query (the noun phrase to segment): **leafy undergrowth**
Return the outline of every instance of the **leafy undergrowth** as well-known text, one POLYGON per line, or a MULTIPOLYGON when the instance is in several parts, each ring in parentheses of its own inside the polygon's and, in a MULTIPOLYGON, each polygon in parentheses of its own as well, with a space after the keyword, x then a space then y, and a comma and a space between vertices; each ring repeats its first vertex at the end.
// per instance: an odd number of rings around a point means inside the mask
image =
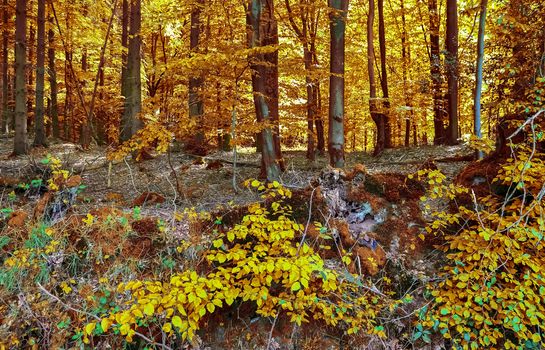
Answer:
POLYGON ((231 208, 242 215, 231 224, 224 223, 222 217, 190 210, 172 214, 172 221, 146 216, 136 207, 129 211, 106 207, 79 214, 69 211, 82 188, 81 179, 65 171, 53 157, 43 161, 49 168, 46 176, 21 187, 20 191, 43 193, 31 212, 23 211, 14 192, 0 213, 2 232, 0 241, 0 349, 37 348, 147 348, 170 349, 200 346, 215 342, 219 348, 340 348, 424 348, 432 344, 443 348, 538 349, 545 346, 545 281, 542 272, 545 260, 542 243, 545 226, 543 211, 545 156, 529 144, 520 144, 502 167, 488 195, 480 197, 471 188, 449 183, 439 170, 422 170, 411 176, 428 185, 429 192, 423 199, 423 209, 435 218, 424 231, 437 245, 426 264, 440 265, 439 274, 424 278, 402 277, 407 272, 394 265, 392 257, 386 268, 374 276, 349 272, 352 255, 338 248, 331 221, 311 222, 294 214, 290 202, 291 192, 277 183, 265 184, 251 180, 246 184, 263 199, 242 208, 231 208), (319 242, 330 242, 328 247, 309 243, 308 232, 319 235, 319 242), (452 204, 441 211, 431 204, 439 198, 452 204), (411 281, 411 286, 397 285, 402 279, 411 281))

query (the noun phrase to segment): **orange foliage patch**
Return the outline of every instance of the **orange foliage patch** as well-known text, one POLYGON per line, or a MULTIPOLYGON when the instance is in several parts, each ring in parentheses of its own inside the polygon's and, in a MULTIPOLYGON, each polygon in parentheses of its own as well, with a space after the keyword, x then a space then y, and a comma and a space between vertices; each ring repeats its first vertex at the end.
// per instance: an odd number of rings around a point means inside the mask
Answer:
POLYGON ((28 217, 28 214, 23 211, 19 210, 12 213, 9 220, 8 221, 8 226, 14 228, 19 228, 24 226, 25 222, 28 217))
POLYGON ((165 202, 165 200, 164 196, 154 192, 144 192, 137 198, 133 201, 132 206, 141 206, 145 203, 148 204, 160 204, 165 202))

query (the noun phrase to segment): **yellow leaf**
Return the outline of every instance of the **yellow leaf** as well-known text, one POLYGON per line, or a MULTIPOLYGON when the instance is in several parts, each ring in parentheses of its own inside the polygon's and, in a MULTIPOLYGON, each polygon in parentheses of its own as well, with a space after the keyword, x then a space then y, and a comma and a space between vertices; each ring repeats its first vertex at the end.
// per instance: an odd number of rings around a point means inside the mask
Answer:
POLYGON ((172 329, 172 324, 170 323, 165 323, 162 328, 163 331, 167 333, 170 333, 172 329))
POLYGON ((176 315, 172 319, 172 325, 173 325, 178 328, 180 329, 182 325, 182 321, 180 317, 176 315))
POLYGON ((94 323, 90 323, 85 326, 85 334, 88 335, 92 335, 92 334, 96 327, 96 323, 92 322, 94 323))
POLYGON ((214 241, 213 244, 214 248, 219 248, 223 245, 223 241, 222 239, 218 239, 214 241))
POLYGON ((215 309, 215 308, 214 304, 210 303, 208 303, 206 307, 209 312, 209 313, 213 313, 215 309))
POLYGON ((107 332, 109 328, 112 323, 112 320, 107 318, 105 318, 101 320, 101 327, 104 332, 107 332))
POLYGON ((196 293, 200 298, 205 299, 207 296, 206 290, 205 292, 202 288, 197 288, 196 291, 196 293))
POLYGON ((299 282, 295 282, 291 287, 291 291, 297 291, 301 289, 301 284, 299 282))
POLYGON ((154 311, 154 307, 153 304, 149 303, 145 305, 144 310, 143 310, 145 314, 149 316, 153 315, 154 311))

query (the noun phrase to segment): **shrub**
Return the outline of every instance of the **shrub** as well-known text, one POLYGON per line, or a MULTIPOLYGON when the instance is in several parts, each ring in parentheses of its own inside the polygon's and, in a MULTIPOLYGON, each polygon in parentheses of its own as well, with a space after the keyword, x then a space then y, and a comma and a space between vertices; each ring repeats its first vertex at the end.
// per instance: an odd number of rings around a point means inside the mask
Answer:
MULTIPOLYGON (((422 309, 419 325, 438 331, 451 342, 454 348, 473 349, 537 349, 545 346, 544 324, 545 320, 545 277, 543 270, 545 263, 545 252, 543 240, 545 230, 543 197, 545 193, 545 155, 539 153, 530 145, 519 145, 512 158, 503 165, 494 181, 493 187, 498 192, 478 199, 472 192, 473 208, 460 207, 453 213, 442 211, 435 213, 436 220, 428 228, 428 232, 444 235, 445 244, 439 248, 446 253, 446 263, 440 275, 439 281, 428 286, 428 295, 432 297, 432 307, 422 309)), ((448 187, 437 181, 437 175, 434 171, 424 174, 432 186, 431 197, 438 193, 460 194, 469 190, 452 186, 448 187)))
POLYGON ((217 313, 235 303, 251 303, 259 316, 277 318, 283 313, 293 322, 299 325, 312 319, 334 326, 339 326, 349 334, 361 331, 384 337, 384 328, 376 325, 376 317, 384 302, 359 280, 351 276, 347 277, 341 273, 325 266, 324 261, 309 245, 301 241, 304 226, 293 221, 291 209, 284 201, 292 193, 275 182, 266 186, 254 180, 251 185, 263 191, 265 199, 272 202, 269 207, 262 203, 255 203, 249 206, 248 213, 241 222, 226 232, 217 235, 204 255, 207 264, 205 273, 189 270, 175 273, 166 281, 151 280, 147 281, 134 280, 118 285, 118 294, 127 296, 127 300, 102 318, 100 322, 90 323, 85 327, 85 341, 89 341, 89 337, 114 328, 130 342, 137 333, 139 327, 147 326, 151 329, 159 323, 156 335, 162 333, 171 338, 179 337, 183 340, 191 340, 206 316, 217 313))

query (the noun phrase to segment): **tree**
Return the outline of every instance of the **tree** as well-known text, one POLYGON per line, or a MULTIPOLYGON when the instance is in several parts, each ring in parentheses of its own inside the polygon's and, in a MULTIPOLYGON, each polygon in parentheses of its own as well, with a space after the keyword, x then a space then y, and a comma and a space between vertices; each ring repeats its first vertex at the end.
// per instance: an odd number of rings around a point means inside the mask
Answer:
POLYGON ((143 123, 137 118, 141 110, 142 99, 141 94, 141 32, 141 0, 130 0, 130 7, 128 41, 128 49, 126 75, 124 78, 125 99, 121 131, 120 135, 121 141, 125 141, 131 138, 141 127, 143 123))
MULTIPOLYGON (((201 96, 201 91, 203 84, 203 78, 200 73, 196 73, 189 78, 189 96, 188 100, 189 108, 189 114, 190 118, 195 119, 197 124, 197 130, 195 138, 196 147, 202 149, 205 137, 203 127, 204 102, 201 96)), ((199 51, 200 38, 203 31, 203 24, 201 20, 201 13, 205 3, 205 0, 196 0, 192 6, 191 17, 190 40, 190 49, 191 53, 199 51)))
MULTIPOLYGON (((481 102, 482 90, 483 74, 484 52, 484 43, 486 19, 487 12, 488 0, 481 0, 480 9, 480 14, 478 36, 477 54, 476 71, 476 81, 474 103, 474 133, 476 137, 480 138, 482 137, 481 128, 481 102)), ((482 158, 482 153, 478 152, 478 157, 482 158)))
POLYGON ((303 58, 306 75, 305 79, 307 98, 306 108, 307 112, 307 151, 306 156, 308 160, 315 160, 316 148, 320 153, 324 153, 324 140, 322 120, 319 111, 319 95, 320 83, 318 79, 313 75, 315 68, 318 64, 316 44, 316 39, 318 32, 318 24, 320 11, 317 7, 316 0, 304 0, 300 2, 299 11, 300 26, 296 22, 296 15, 291 6, 289 0, 285 0, 286 7, 288 12, 288 18, 291 26, 300 42, 303 44, 303 58), (315 146, 315 133, 317 140, 317 146, 315 146), (316 134, 314 131, 314 124, 316 127, 316 134))
POLYGON ((45 61, 45 0, 38 0, 37 27, 37 52, 36 81, 36 94, 35 101, 36 99, 35 118, 35 133, 34 146, 47 146, 44 119, 44 83, 45 61))
POLYGON ((344 117, 345 113, 344 108, 344 76, 345 54, 345 32, 348 8, 349 4, 349 0, 329 0, 328 2, 330 9, 330 86, 329 109, 329 134, 328 147, 330 158, 330 165, 334 167, 343 168, 345 159, 344 152, 344 117))
POLYGON ((16 7, 15 60, 15 88, 16 92, 15 111, 15 124, 14 155, 26 154, 28 149, 27 144, 27 101, 25 68, 26 64, 26 0, 16 0, 16 7))
POLYGON ((126 86, 128 80, 127 73, 127 63, 128 41, 129 19, 129 5, 128 0, 122 0, 122 7, 121 30, 122 28, 121 43, 122 48, 121 57, 121 95, 126 98, 127 97, 126 86))
POLYGON ((383 100, 382 98, 380 117, 383 119, 384 129, 384 148, 392 148, 392 133, 390 113, 390 105, 388 85, 388 77, 386 57, 386 41, 384 17, 384 0, 377 0, 379 20, 379 45, 381 69, 381 78, 380 80, 383 100))
POLYGON ((446 30, 446 63, 448 78, 448 113, 449 119, 448 134, 447 136, 449 144, 458 144, 458 64, 458 25, 457 0, 447 0, 447 14, 446 19, 447 23, 446 30))
POLYGON ((8 106, 9 92, 8 88, 9 84, 8 67, 9 62, 8 57, 8 47, 9 43, 8 38, 8 5, 7 0, 3 0, 3 14, 2 19, 3 23, 2 38, 2 113, 0 126, 1 128, 0 133, 7 132, 8 120, 10 115, 8 106))
POLYGON ((54 40, 53 21, 53 17, 51 14, 49 17, 48 42, 48 67, 50 90, 50 101, 49 114, 51 118, 52 125, 52 129, 53 137, 57 139, 60 137, 60 130, 58 112, 58 97, 57 76, 55 62, 55 51, 54 40))
POLYGON ((434 117, 434 145, 445 144, 444 108, 443 106, 442 83, 442 77, 439 39, 440 21, 437 0, 428 0, 429 20, 430 44, 430 56, 431 76, 433 93, 434 117))
POLYGON ((412 103, 412 90, 409 86, 408 81, 409 67, 411 59, 410 50, 410 42, 407 33, 407 29, 405 9, 405 4, 403 0, 400 1, 401 8, 402 30, 401 37, 402 61, 402 74, 405 105, 409 111, 411 117, 405 116, 405 136, 404 143, 405 147, 409 147, 410 143, 411 121, 412 119, 414 132, 413 135, 414 145, 417 146, 416 126, 416 122, 414 119, 414 113, 412 103))
MULTIPOLYGON (((267 94, 268 86, 274 85, 278 86, 278 81, 274 82, 274 76, 268 75, 266 63, 270 63, 270 56, 266 58, 264 53, 256 53, 250 59, 250 64, 252 71, 252 84, 254 105, 258 122, 263 123, 264 127, 260 134, 262 145, 262 172, 266 177, 268 181, 278 180, 280 175, 281 168, 278 161, 279 157, 272 130, 270 124, 273 120, 273 113, 278 113, 278 107, 273 105, 278 103, 277 96, 271 96, 267 94)), ((250 0, 247 4, 246 13, 248 40, 248 46, 251 48, 257 48, 263 46, 267 42, 272 40, 266 36, 275 36, 274 9, 273 0, 250 0)), ((274 51, 278 48, 272 48, 274 51)))
POLYGON ((374 41, 374 32, 373 28, 374 24, 375 4, 374 0, 369 0, 369 12, 367 22, 367 57, 369 81, 369 93, 370 91, 369 100, 370 114, 377 127, 376 138, 376 143, 374 153, 376 155, 380 154, 384 150, 386 143, 386 125, 384 115, 381 114, 378 108, 374 64, 375 60, 374 41))

